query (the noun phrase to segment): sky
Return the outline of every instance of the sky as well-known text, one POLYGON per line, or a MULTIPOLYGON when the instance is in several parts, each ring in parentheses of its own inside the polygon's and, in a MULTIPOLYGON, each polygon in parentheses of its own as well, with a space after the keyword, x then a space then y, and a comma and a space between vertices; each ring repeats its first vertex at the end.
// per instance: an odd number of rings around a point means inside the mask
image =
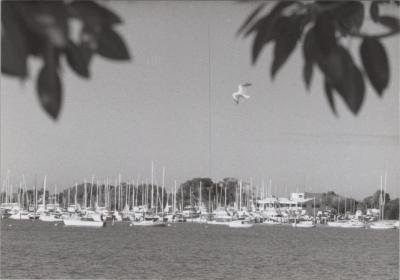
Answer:
MULTIPOLYGON (((161 184, 161 169, 166 167, 166 186, 171 187, 175 179, 179 183, 194 177, 211 177, 215 181, 228 177, 234 177, 258 184, 271 178, 274 192, 279 196, 295 191, 324 192, 330 190, 360 199, 372 194, 379 186, 379 177, 387 172, 387 190, 393 196, 399 197, 400 174, 399 67, 399 37, 386 39, 384 44, 390 56, 391 82, 383 97, 379 99, 368 83, 363 107, 357 116, 352 115, 339 96, 335 97, 339 117, 333 116, 323 92, 321 74, 315 72, 310 92, 306 91, 302 78, 302 55, 299 46, 272 82, 269 72, 272 56, 272 46, 265 48, 255 66, 251 64, 251 39, 234 36, 237 29, 255 6, 251 3, 178 1, 140 2, 110 1, 107 5, 124 19, 124 24, 115 28, 126 41, 133 59, 129 62, 117 62, 96 56, 91 66, 91 80, 81 79, 70 70, 63 60, 62 75, 64 87, 63 107, 58 121, 51 120, 40 107, 35 89, 35 82, 40 64, 35 58, 29 61, 30 78, 23 82, 2 75, 1 84, 1 181, 10 172, 10 181, 16 186, 24 174, 29 188, 33 186, 36 175, 39 183, 47 175, 47 188, 60 190, 92 177, 102 182, 108 175, 113 181, 120 173, 123 180, 150 180, 151 162, 154 161, 157 182, 161 184), (231 95, 243 81, 252 83, 249 99, 236 106, 231 95)), ((344 43, 351 48, 358 64, 358 40, 344 43)), ((367 20, 367 31, 373 30, 371 22, 367 20)))

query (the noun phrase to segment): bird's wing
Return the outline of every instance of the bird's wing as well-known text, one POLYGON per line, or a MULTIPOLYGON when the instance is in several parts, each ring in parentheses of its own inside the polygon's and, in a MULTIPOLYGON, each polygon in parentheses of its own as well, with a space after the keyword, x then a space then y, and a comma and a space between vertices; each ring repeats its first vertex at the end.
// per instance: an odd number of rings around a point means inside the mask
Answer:
POLYGON ((250 95, 242 94, 241 96, 246 99, 249 99, 250 97, 250 95))
POLYGON ((247 88, 252 85, 249 83, 241 83, 243 84, 239 84, 238 88, 240 93, 245 94, 247 92, 247 88))
POLYGON ((238 86, 240 87, 248 87, 252 85, 251 83, 243 83, 238 86))

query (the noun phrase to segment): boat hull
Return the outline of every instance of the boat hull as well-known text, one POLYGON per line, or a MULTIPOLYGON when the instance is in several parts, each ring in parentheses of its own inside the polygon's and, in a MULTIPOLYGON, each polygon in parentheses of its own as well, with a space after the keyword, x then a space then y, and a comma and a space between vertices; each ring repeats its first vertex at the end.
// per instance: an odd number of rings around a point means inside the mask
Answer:
POLYGON ((233 228, 251 228, 255 225, 254 224, 248 223, 241 223, 231 222, 233 223, 229 223, 228 226, 228 227, 233 228))
POLYGON ((106 224, 106 222, 98 221, 87 221, 71 219, 66 219, 64 220, 63 221, 65 226, 83 227, 100 228, 105 226, 106 224))
POLYGON ((376 223, 378 224, 372 224, 369 226, 371 229, 380 230, 395 229, 395 226, 390 224, 380 224, 376 223))
POLYGON ((53 216, 40 216, 39 219, 40 221, 47 222, 59 222, 63 220, 62 218, 57 218, 53 216))
POLYGON ((314 228, 315 226, 315 224, 309 223, 293 223, 292 226, 296 228, 314 228))
POLYGON ((161 222, 146 221, 142 221, 140 222, 133 222, 132 221, 131 226, 137 226, 154 227, 166 227, 167 225, 167 223, 161 222))

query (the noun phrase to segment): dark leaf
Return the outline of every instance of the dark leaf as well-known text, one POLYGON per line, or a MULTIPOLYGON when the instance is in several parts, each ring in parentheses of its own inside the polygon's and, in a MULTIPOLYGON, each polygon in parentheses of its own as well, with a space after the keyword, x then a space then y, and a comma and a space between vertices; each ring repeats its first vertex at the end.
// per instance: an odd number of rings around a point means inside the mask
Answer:
POLYGON ((386 52, 384 47, 378 39, 370 37, 366 37, 363 41, 360 47, 360 52, 362 60, 363 65, 370 80, 372 85, 377 92, 379 96, 382 96, 384 90, 388 85, 390 77, 390 71, 388 59, 386 52))
POLYGON ((98 40, 98 44, 97 53, 103 56, 111 59, 122 60, 129 60, 130 56, 125 44, 122 38, 113 30, 109 28, 105 28, 99 33, 98 40))
POLYGON ((72 15, 77 15, 87 24, 91 26, 110 26, 110 25, 122 23, 122 21, 118 15, 104 7, 93 1, 89 1, 85 0, 86 1, 74 1, 69 4, 69 9, 72 15))
POLYGON ((329 82, 325 79, 324 83, 324 87, 326 95, 327 98, 330 106, 335 116, 337 116, 337 113, 335 105, 333 93, 333 89, 329 82))
POLYGON ((334 18, 327 13, 323 13, 317 18, 314 29, 315 31, 315 41, 319 48, 323 53, 329 53, 332 49, 336 47, 336 40, 335 31, 334 18))
POLYGON ((354 114, 358 113, 363 101, 365 92, 365 86, 362 74, 358 68, 354 64, 350 53, 344 48, 339 45, 327 55, 318 54, 316 57, 318 64, 325 77, 341 96, 347 105, 354 114))
POLYGON ((248 26, 253 20, 260 12, 264 7, 265 7, 266 3, 261 3, 247 18, 243 23, 239 29, 238 30, 236 34, 238 35, 242 33, 248 26))
POLYGON ((27 77, 27 58, 28 56, 27 43, 24 30, 20 18, 19 18, 13 2, 2 1, 1 4, 2 36, 1 41, 1 69, 2 73, 23 78, 27 77))
POLYGON ((341 94, 347 105, 349 107, 353 114, 357 114, 361 107, 364 99, 365 91, 365 86, 363 76, 360 70, 354 64, 353 68, 350 74, 350 78, 346 82, 342 90, 342 92, 338 92, 341 94))
POLYGON ((45 110, 53 119, 57 119, 61 108, 62 96, 61 82, 56 69, 53 65, 45 64, 40 71, 37 83, 37 89, 39 96, 40 101, 42 106, 45 110))
POLYGON ((336 19, 338 26, 343 34, 349 34, 358 32, 361 28, 364 18, 364 5, 359 1, 348 1, 340 5, 331 11, 331 13, 336 19))
POLYGON ((313 70, 314 61, 315 49, 314 33, 310 30, 306 35, 303 44, 303 55, 305 63, 304 65, 303 74, 304 81, 307 89, 309 89, 311 82, 313 70))
POLYGON ((274 49, 274 55, 273 62, 271 68, 271 76, 273 79, 275 75, 280 68, 286 61, 294 49, 300 36, 302 31, 300 23, 302 18, 301 15, 297 17, 282 17, 278 19, 277 24, 277 31, 276 41, 274 49))
POLYGON ((370 6, 370 15, 373 21, 376 22, 378 21, 379 15, 379 3, 377 1, 373 1, 370 6))
POLYGON ((384 25, 389 28, 393 31, 397 31, 400 30, 400 23, 399 19, 394 17, 388 16, 381 16, 378 21, 383 25, 384 25))
POLYGON ((23 20, 27 30, 33 35, 40 38, 42 40, 50 41, 53 45, 60 48, 65 48, 69 34, 66 6, 63 1, 16 1, 16 5, 18 12, 23 20))
POLYGON ((264 46, 273 40, 275 35, 275 27, 273 23, 271 22, 265 22, 264 26, 261 27, 255 37, 252 48, 252 62, 253 64, 257 61, 258 57, 262 50, 264 46))
POLYGON ((270 23, 274 24, 277 19, 281 16, 281 12, 286 8, 295 3, 294 1, 283 1, 276 4, 269 13, 269 14, 261 18, 250 28, 246 31, 245 36, 247 36, 253 32, 259 31, 260 29, 265 28, 265 25, 270 23))
POLYGON ((89 71, 88 66, 90 59, 90 53, 87 52, 82 45, 80 46, 75 45, 72 41, 69 41, 67 45, 66 51, 66 55, 67 61, 71 68, 78 74, 86 78, 89 78, 89 71))

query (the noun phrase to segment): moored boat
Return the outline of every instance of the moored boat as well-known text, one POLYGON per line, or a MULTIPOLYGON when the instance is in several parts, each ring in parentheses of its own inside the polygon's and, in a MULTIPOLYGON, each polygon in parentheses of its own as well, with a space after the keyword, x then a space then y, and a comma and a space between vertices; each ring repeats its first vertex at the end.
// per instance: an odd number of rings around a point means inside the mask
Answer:
POLYGON ((347 221, 349 222, 341 223, 343 224, 339 227, 346 228, 365 228, 365 224, 363 222, 359 221, 347 221))
POLYGON ((87 227, 98 228, 100 228, 106 226, 106 222, 104 221, 96 221, 92 219, 84 219, 77 217, 71 217, 73 218, 63 220, 65 226, 87 227))
POLYGON ((369 228, 373 229, 382 230, 391 229, 395 229, 395 225, 393 224, 386 223, 382 222, 374 222, 376 223, 371 223, 369 226, 369 228))
POLYGON ((159 227, 163 227, 167 226, 167 223, 159 220, 157 217, 147 217, 140 221, 135 221, 131 222, 130 226, 148 226, 159 227))
POLYGON ((312 228, 316 226, 312 221, 301 221, 297 223, 292 223, 292 226, 296 228, 312 228))
POLYGON ((250 221, 244 220, 234 220, 236 221, 232 221, 228 223, 228 226, 231 228, 250 228, 254 226, 254 224, 249 222, 250 221))
POLYGON ((281 225, 281 223, 277 221, 270 219, 268 220, 266 220, 260 224, 267 225, 281 225))

